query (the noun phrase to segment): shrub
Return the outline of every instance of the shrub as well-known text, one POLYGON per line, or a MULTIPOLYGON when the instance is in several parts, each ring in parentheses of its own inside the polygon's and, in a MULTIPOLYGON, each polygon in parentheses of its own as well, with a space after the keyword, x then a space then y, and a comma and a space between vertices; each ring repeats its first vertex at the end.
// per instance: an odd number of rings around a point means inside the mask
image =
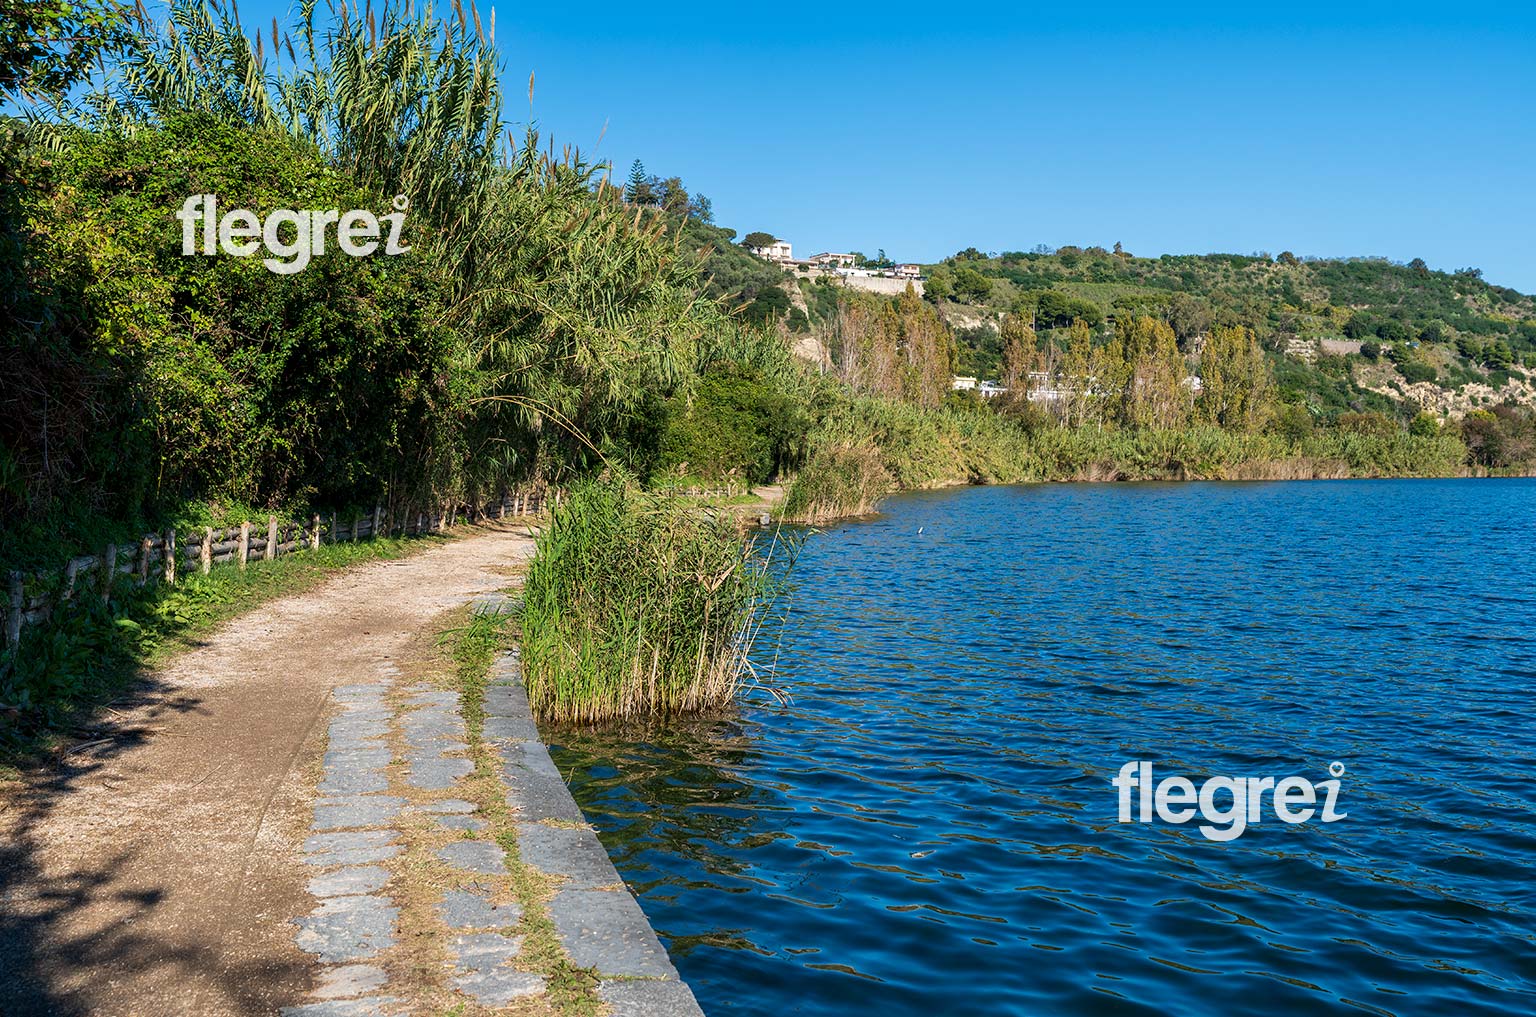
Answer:
POLYGON ((1363 436, 1390 437, 1399 433, 1399 428, 1396 422, 1384 414, 1377 412, 1347 412, 1339 416, 1336 421, 1337 428, 1342 431, 1363 436))
POLYGON ((1410 361, 1399 366, 1399 371, 1407 382, 1412 383, 1433 382, 1438 378, 1438 372, 1434 367, 1420 361, 1410 361))
POLYGON ((1421 437, 1426 437, 1438 435, 1440 431, 1440 420, 1435 414, 1425 411, 1416 415, 1409 426, 1409 433, 1414 436, 1421 437))
POLYGON ((751 370, 728 367, 706 374, 691 397, 679 394, 669 403, 660 440, 658 470, 682 472, 711 479, 737 475, 752 483, 763 483, 799 462, 808 423, 801 404, 751 370))

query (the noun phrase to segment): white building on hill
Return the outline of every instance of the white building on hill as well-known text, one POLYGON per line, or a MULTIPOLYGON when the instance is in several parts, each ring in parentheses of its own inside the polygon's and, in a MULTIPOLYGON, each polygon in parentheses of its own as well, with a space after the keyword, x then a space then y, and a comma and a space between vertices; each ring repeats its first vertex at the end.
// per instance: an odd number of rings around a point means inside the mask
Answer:
POLYGON ((753 254, 770 261, 779 262, 788 262, 793 261, 792 246, 790 242, 782 240, 775 240, 772 244, 762 247, 753 247, 749 249, 753 254))

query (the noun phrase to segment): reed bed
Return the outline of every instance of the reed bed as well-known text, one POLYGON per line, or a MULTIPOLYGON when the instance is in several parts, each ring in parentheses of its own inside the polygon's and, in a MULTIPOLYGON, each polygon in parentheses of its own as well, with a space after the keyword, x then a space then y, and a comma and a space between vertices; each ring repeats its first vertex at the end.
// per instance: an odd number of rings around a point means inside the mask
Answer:
POLYGON ((762 622, 784 592, 798 541, 777 534, 766 542, 742 537, 731 522, 641 493, 619 480, 604 478, 579 484, 539 537, 537 551, 527 577, 522 615, 524 669, 531 704, 538 718, 563 723, 590 723, 693 713, 727 706, 744 687, 761 687, 778 694, 751 656, 762 622))
POLYGON ((813 434, 805 465, 789 487, 783 511, 786 519, 812 523, 873 512, 890 492, 967 483, 1012 483, 1040 481, 1211 480, 1282 480, 1381 477, 1463 476, 1466 448, 1455 435, 1365 434, 1324 429, 1298 439, 1266 431, 1241 432, 1203 424, 1174 429, 1028 427, 995 413, 944 409, 930 412, 870 397, 853 400, 845 412, 828 417, 813 434))

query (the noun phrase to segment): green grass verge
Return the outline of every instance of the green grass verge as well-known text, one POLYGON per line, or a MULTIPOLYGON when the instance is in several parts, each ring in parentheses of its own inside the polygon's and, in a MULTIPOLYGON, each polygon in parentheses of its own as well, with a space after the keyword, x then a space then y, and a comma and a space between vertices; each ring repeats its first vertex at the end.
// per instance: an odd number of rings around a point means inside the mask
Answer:
POLYGON ((513 888, 524 910, 516 933, 525 937, 519 964, 545 977, 547 1004, 563 1017, 596 1017, 603 1005, 596 993, 599 979, 593 970, 576 966, 566 954, 545 904, 555 889, 550 878, 521 862, 511 808, 507 804, 496 753, 483 741, 484 703, 490 668, 497 654, 512 643, 513 626, 509 617, 494 615, 472 615, 466 625, 445 634, 450 639, 470 754, 475 770, 469 783, 488 827, 486 832, 506 851, 506 864, 513 878, 513 888))
POLYGON ((19 646, 0 653, 0 763, 19 765, 50 749, 83 712, 112 698, 173 654, 188 648, 223 622, 274 598, 308 589, 343 568, 370 561, 399 558, 442 542, 437 536, 334 544, 277 558, 250 562, 246 570, 224 565, 205 575, 196 572, 181 577, 175 585, 156 583, 140 590, 120 585, 110 605, 102 605, 97 597, 83 596, 49 622, 24 629, 19 646))

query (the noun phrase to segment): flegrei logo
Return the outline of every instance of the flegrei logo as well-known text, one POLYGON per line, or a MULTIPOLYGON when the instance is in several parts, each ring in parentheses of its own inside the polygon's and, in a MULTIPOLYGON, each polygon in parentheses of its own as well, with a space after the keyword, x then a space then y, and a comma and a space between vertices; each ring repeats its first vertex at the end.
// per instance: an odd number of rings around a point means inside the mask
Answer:
POLYGON ((219 214, 216 194, 189 195, 175 217, 182 222, 182 254, 212 256, 219 251, 235 257, 250 257, 264 247, 270 256, 263 259, 264 266, 275 274, 294 274, 306 268, 313 257, 326 253, 328 234, 333 232, 336 247, 349 256, 361 257, 373 254, 380 248, 382 222, 390 225, 382 253, 396 256, 412 249, 400 240, 410 200, 403 194, 392 199, 393 213, 377 216, 366 208, 347 211, 275 209, 263 219, 248 209, 233 209, 219 214))
POLYGON ((1231 841, 1242 835, 1250 823, 1258 823, 1263 819, 1265 791, 1270 793, 1270 803, 1275 817, 1287 824, 1305 823, 1317 815, 1324 824, 1347 818, 1347 813, 1335 811, 1346 766, 1338 760, 1329 764, 1330 779, 1314 783, 1300 776, 1273 778, 1212 776, 1197 789, 1193 781, 1180 775, 1154 782, 1152 762, 1132 761, 1125 764, 1110 782, 1118 793, 1118 822, 1132 823, 1132 792, 1137 792, 1137 822, 1150 823, 1154 817, 1170 824, 1184 824, 1199 816, 1206 822, 1198 827, 1203 836, 1214 841, 1231 841))

